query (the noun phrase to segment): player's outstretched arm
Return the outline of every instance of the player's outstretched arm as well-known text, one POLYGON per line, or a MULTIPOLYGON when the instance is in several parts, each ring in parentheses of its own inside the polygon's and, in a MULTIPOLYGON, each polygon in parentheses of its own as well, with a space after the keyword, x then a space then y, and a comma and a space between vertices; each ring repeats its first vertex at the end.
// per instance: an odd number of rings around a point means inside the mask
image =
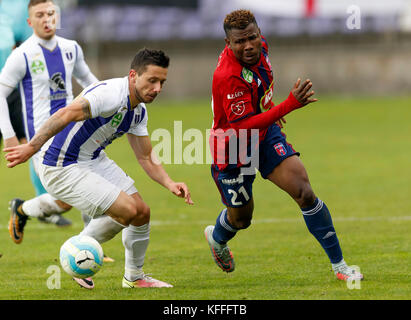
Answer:
POLYGON ((71 121, 80 121, 88 119, 92 116, 91 115, 88 101, 83 98, 77 98, 72 103, 65 107, 60 109, 51 116, 40 128, 30 142, 16 146, 2 149, 6 152, 5 158, 9 163, 6 165, 10 168, 25 162, 38 151, 47 141, 65 128, 71 121))
POLYGON ((266 129, 272 124, 278 121, 283 117, 289 113, 310 103, 318 100, 316 99, 310 98, 314 95, 314 91, 309 92, 312 86, 312 82, 308 79, 301 84, 301 80, 299 78, 294 85, 287 99, 263 113, 262 113, 248 117, 240 121, 231 123, 231 126, 235 129, 266 129))
POLYGON ((174 194, 179 197, 184 198, 186 203, 191 205, 194 204, 191 198, 190 192, 188 188, 185 183, 181 182, 174 182, 168 175, 164 169, 161 164, 157 159, 152 151, 152 147, 150 139, 148 136, 136 136, 132 134, 128 134, 128 138, 130 145, 134 152, 138 161, 144 170, 148 175, 152 179, 160 184, 166 188, 174 194))

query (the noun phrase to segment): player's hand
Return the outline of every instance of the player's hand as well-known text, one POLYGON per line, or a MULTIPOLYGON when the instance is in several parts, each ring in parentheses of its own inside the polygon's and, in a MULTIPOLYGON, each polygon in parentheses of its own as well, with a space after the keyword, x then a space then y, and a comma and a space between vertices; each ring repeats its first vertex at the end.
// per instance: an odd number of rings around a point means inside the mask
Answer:
POLYGON ((188 188, 185 183, 179 182, 178 182, 171 184, 169 187, 169 189, 172 193, 181 198, 184 198, 186 203, 190 205, 192 205, 194 204, 191 198, 190 192, 189 192, 188 188))
POLYGON ((6 139, 4 139, 4 147, 7 148, 14 147, 19 145, 19 142, 16 136, 13 136, 13 137, 6 139))
POLYGON ((18 145, 13 147, 5 148, 3 150, 6 154, 5 153, 5 157, 8 162, 7 167, 12 168, 19 164, 26 162, 29 158, 37 152, 37 151, 33 146, 28 143, 26 144, 18 145))
POLYGON ((312 82, 308 79, 301 83, 301 79, 299 78, 294 85, 294 86, 291 92, 301 105, 302 106, 304 106, 310 103, 318 101, 318 100, 314 98, 310 98, 314 95, 314 91, 308 91, 310 90, 312 86, 312 82))
POLYGON ((283 118, 281 118, 277 121, 276 122, 276 123, 281 129, 285 126, 283 124, 287 123, 286 122, 285 118, 281 117, 283 118))

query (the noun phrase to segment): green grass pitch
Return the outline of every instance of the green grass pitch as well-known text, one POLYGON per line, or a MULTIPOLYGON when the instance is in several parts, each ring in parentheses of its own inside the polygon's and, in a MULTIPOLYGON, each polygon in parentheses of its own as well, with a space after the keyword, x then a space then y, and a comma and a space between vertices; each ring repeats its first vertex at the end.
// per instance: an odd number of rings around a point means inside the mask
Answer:
MULTIPOLYGON (((105 252, 115 259, 115 263, 105 265, 95 277, 95 289, 91 291, 79 288, 60 267, 58 257, 60 247, 66 239, 82 230, 80 213, 74 209, 65 215, 74 222, 72 226, 62 229, 33 220, 28 222, 22 244, 16 246, 9 237, 7 227, 9 216, 8 201, 15 197, 27 199, 34 195, 26 164, 7 170, 2 152, 0 169, 0 300, 42 299, 187 300, 226 300, 371 299, 411 299, 411 188, 411 125, 411 98, 347 98, 319 97, 320 101, 287 116, 285 130, 288 139, 301 154, 301 158, 307 169, 314 191, 329 206, 347 264, 360 266, 365 278, 359 289, 349 289, 345 283, 335 279, 326 255, 307 229, 297 206, 289 196, 258 175, 254 184, 255 211, 252 224, 247 230, 239 232, 230 243, 236 262, 236 270, 231 274, 222 273, 213 262, 203 232, 206 225, 213 224, 222 206, 218 192, 210 175, 209 164, 169 164, 164 166, 174 180, 187 182, 196 205, 189 206, 149 179, 138 165, 125 137, 109 146, 107 152, 134 180, 140 193, 151 209, 151 238, 144 269, 154 277, 172 283, 175 287, 171 289, 126 290, 121 288, 124 263, 124 250, 119 235, 102 246, 105 252), (61 272, 61 289, 48 289, 47 284, 49 277, 56 274, 46 272, 50 266, 57 266, 61 272)), ((203 134, 203 149, 208 148, 204 131, 211 126, 212 118, 209 100, 172 102, 161 99, 148 107, 150 133, 159 128, 168 129, 173 134, 174 121, 182 120, 183 132, 191 128, 198 128, 203 134)), ((182 141, 183 152, 191 141, 182 141)))

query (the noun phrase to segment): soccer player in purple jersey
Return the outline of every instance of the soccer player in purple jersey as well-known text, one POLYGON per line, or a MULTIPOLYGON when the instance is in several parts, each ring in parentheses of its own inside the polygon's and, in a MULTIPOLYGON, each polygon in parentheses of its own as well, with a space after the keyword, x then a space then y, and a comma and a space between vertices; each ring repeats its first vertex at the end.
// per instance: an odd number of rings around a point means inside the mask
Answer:
MULTIPOLYGON (((41 148, 41 162, 39 168, 39 176, 47 190, 56 197, 86 213, 93 218, 80 234, 92 237, 101 243, 108 241, 121 231, 125 252, 125 270, 122 284, 123 288, 160 287, 173 287, 169 284, 153 278, 144 273, 142 269, 149 241, 150 227, 150 209, 134 186, 134 181, 105 154, 104 149, 116 139, 126 133, 130 145, 139 163, 150 178, 157 182, 178 197, 184 198, 187 204, 192 205, 190 193, 185 183, 173 181, 152 153, 152 147, 147 128, 147 109, 145 105, 152 102, 160 92, 167 77, 169 59, 162 51, 141 49, 133 60, 127 77, 106 80, 85 88, 79 97, 65 107, 60 109, 45 122, 28 144, 4 149, 9 168, 26 161, 41 148)), ((19 219, 27 218, 20 214, 19 219)))

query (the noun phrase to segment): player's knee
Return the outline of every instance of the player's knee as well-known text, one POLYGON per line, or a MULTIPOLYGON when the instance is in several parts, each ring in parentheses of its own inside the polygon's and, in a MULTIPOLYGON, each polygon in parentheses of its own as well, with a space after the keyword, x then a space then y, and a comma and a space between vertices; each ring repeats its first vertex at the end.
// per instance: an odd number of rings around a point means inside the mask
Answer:
POLYGON ((131 199, 131 200, 126 203, 123 204, 123 214, 122 219, 123 217, 124 223, 123 224, 127 226, 131 224, 136 219, 137 215, 138 212, 136 203, 131 199))
POLYGON ((298 195, 295 200, 298 203, 301 208, 305 208, 311 206, 314 202, 316 198, 316 197, 311 187, 308 183, 305 183, 300 186, 299 190, 298 195))
POLYGON ((146 204, 143 202, 134 202, 133 210, 129 224, 138 225, 147 224, 150 220, 150 207, 146 204))
POLYGON ((244 216, 240 217, 235 217, 230 220, 232 220, 231 223, 236 229, 244 229, 248 228, 251 224, 251 216, 244 216))
POLYGON ((144 202, 140 204, 137 209, 137 218, 143 222, 144 222, 148 223, 150 219, 150 207, 146 204, 144 202))
POLYGON ((234 224, 236 229, 247 229, 251 224, 251 218, 244 218, 242 219, 236 220, 234 224))

